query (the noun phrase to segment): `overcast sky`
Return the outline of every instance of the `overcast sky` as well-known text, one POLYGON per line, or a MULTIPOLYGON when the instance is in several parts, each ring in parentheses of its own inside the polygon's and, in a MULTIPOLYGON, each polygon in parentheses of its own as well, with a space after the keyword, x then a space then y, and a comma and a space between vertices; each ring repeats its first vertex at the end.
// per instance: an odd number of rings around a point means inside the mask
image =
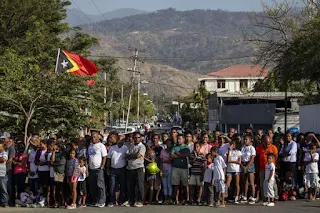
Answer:
MULTIPOLYGON (((75 0, 70 0, 72 4, 74 1, 83 11, 89 14, 98 14, 99 12, 95 7, 91 1, 94 1, 99 8, 102 12, 107 12, 112 11, 116 9, 123 8, 133 8, 148 11, 150 12, 171 7, 180 10, 205 9, 220 9, 232 11, 262 11, 261 0, 75 0)), ((76 5, 72 5, 71 8, 77 8, 76 5)), ((270 0, 262 0, 265 1, 272 1, 270 0)))

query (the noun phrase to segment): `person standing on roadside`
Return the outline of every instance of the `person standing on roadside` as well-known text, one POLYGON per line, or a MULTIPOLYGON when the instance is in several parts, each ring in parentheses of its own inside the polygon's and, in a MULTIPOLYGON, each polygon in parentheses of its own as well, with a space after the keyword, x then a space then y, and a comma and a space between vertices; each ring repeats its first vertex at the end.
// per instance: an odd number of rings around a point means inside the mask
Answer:
POLYGON ((11 140, 11 136, 10 133, 4 131, 0 138, 3 142, 4 146, 4 150, 7 154, 8 158, 6 162, 6 167, 7 185, 7 190, 9 198, 8 204, 11 206, 12 205, 13 205, 12 191, 13 189, 13 176, 12 163, 15 157, 16 152, 14 146, 14 145, 11 140))
POLYGON ((4 146, 2 142, 0 142, 0 206, 2 207, 6 207, 8 204, 8 198, 7 185, 7 181, 6 164, 7 159, 8 161, 8 156, 4 149, 4 146))
POLYGON ((92 144, 88 147, 89 175, 88 179, 89 181, 90 196, 91 196, 93 203, 94 201, 93 206, 102 208, 105 206, 106 198, 106 194, 104 174, 104 169, 106 161, 107 153, 106 147, 100 142, 100 135, 97 133, 93 133, 92 136, 92 144))
POLYGON ((128 160, 127 169, 128 191, 129 202, 131 202, 125 206, 127 206, 132 205, 136 207, 143 207, 144 187, 145 171, 144 162, 144 158, 146 153, 146 149, 145 145, 141 142, 141 134, 138 132, 134 132, 133 137, 134 143, 129 145, 128 150, 126 156, 127 162, 128 160), (139 194, 136 194, 136 185, 138 189, 137 192, 139 194))
POLYGON ((110 202, 107 207, 113 207, 116 202, 116 195, 115 193, 117 184, 118 182, 120 186, 120 190, 119 201, 118 200, 119 205, 125 204, 126 188, 126 154, 128 150, 128 148, 124 143, 124 139, 122 140, 117 139, 118 141, 112 145, 109 149, 109 151, 107 159, 107 175, 110 175, 109 184, 109 190, 110 202))

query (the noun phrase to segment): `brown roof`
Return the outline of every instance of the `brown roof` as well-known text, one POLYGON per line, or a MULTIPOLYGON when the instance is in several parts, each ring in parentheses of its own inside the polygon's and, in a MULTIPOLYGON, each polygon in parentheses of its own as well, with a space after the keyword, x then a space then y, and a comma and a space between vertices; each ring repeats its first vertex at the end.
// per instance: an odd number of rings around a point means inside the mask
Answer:
POLYGON ((263 69, 261 66, 245 65, 235 65, 237 66, 232 66, 225 69, 220 70, 215 72, 210 73, 206 76, 223 77, 263 77, 267 76, 268 72, 268 70, 267 69, 263 69))

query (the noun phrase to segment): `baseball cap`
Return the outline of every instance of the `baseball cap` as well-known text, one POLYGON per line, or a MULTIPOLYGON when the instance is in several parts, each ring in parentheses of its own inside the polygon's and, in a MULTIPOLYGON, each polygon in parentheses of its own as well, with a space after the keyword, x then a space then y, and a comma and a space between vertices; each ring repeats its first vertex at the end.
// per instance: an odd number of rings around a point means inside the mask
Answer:
POLYGON ((11 137, 10 133, 6 132, 2 132, 4 133, 1 133, 0 139, 10 138, 11 137))

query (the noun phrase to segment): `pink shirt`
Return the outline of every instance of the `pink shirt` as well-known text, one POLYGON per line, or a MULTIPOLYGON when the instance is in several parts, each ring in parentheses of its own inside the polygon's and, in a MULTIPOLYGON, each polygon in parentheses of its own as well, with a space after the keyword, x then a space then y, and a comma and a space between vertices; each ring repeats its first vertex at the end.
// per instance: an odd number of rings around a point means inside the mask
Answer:
POLYGON ((24 158, 25 162, 24 165, 20 166, 21 165, 14 165, 14 167, 13 174, 24 173, 28 172, 27 171, 27 163, 28 155, 25 153, 21 154, 18 159, 18 153, 16 153, 14 160, 16 162, 17 162, 21 163, 23 160, 24 158))
POLYGON ((207 144, 202 144, 200 149, 200 153, 202 153, 205 157, 209 152, 210 154, 211 144, 210 146, 207 142, 207 144))
MULTIPOLYGON (((164 148, 162 151, 161 149, 160 157, 161 159, 166 161, 170 160, 170 152, 168 153, 164 148)), ((162 164, 163 168, 161 169, 167 169, 172 167, 172 165, 167 163, 164 163, 162 164)))

